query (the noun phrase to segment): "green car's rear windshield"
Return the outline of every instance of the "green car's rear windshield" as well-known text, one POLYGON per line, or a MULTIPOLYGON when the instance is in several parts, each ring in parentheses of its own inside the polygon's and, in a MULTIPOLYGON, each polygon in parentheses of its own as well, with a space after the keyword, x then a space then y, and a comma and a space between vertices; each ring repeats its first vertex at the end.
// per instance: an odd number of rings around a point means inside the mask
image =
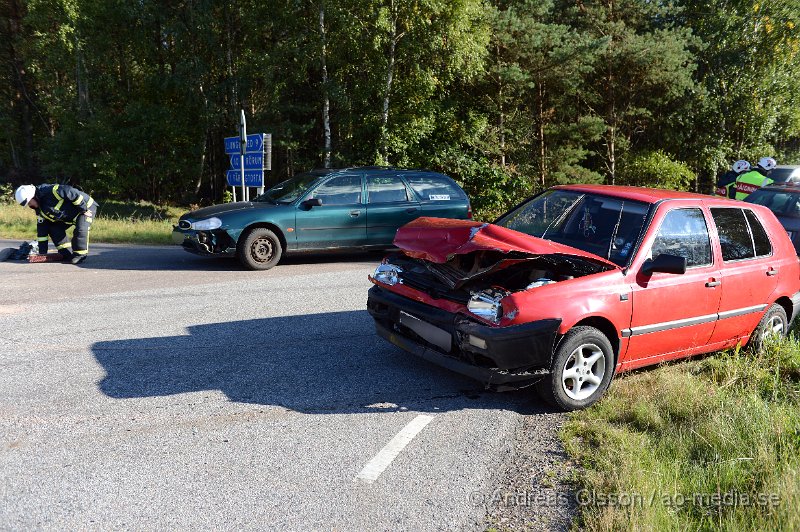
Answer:
POLYGON ((539 195, 498 219, 495 224, 537 237, 567 245, 599 256, 623 267, 629 262, 643 227, 649 208, 647 203, 601 195, 562 190, 549 190, 539 195))
POLYGON ((745 201, 765 206, 774 212, 777 216, 793 218, 800 218, 800 194, 788 191, 759 189, 748 196, 745 201))
POLYGON ((304 194, 321 176, 313 173, 304 173, 297 175, 270 188, 253 200, 257 202, 266 202, 280 204, 287 204, 291 203, 304 194))

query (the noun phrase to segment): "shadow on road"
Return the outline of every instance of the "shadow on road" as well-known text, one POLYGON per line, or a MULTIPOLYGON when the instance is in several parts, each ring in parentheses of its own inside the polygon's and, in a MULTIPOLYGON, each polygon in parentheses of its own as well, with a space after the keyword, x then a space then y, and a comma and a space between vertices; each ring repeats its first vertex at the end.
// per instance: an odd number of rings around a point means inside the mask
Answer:
MULTIPOLYGON (((92 246, 90 255, 86 261, 78 266, 88 269, 117 270, 201 271, 247 271, 234 257, 205 257, 189 253, 177 246, 173 247, 104 245, 92 246)), ((377 264, 384 255, 376 252, 328 252, 324 253, 298 253, 286 256, 281 261, 277 268, 287 265, 329 263, 347 263, 368 262, 377 264)))
POLYGON ((219 390, 234 402, 274 405, 305 413, 347 413, 393 411, 404 408, 417 411, 446 410, 469 408, 499 408, 527 414, 551 412, 530 390, 503 394, 484 391, 481 385, 405 353, 376 336, 371 318, 366 311, 350 311, 197 325, 188 327, 188 335, 98 342, 92 346, 94 355, 108 375, 98 383, 100 390, 108 396, 119 399, 164 396, 190 392, 219 390))

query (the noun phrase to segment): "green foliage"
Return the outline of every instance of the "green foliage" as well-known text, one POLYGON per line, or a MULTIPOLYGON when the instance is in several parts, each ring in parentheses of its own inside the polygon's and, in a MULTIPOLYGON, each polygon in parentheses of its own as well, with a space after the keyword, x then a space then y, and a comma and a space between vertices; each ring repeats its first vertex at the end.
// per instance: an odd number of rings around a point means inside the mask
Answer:
POLYGON ((0 183, 0 205, 15 205, 16 203, 14 196, 15 189, 11 184, 7 183, 0 183))
POLYGON ((736 159, 776 155, 780 162, 800 161, 800 40, 800 0, 770 2, 714 0, 663 2, 640 0, 566 2, 562 0, 295 0, 175 3, 86 0, 16 0, 4 8, 0 28, 0 126, 0 171, 16 182, 67 178, 99 198, 182 202, 219 201, 223 196, 228 158, 222 151, 222 137, 236 134, 240 109, 247 110, 248 130, 274 133, 272 182, 322 164, 328 122, 333 166, 385 164, 436 169, 455 176, 470 190, 477 210, 488 217, 530 194, 558 183, 643 182, 624 168, 631 163, 655 169, 661 164, 646 153, 669 152, 700 175, 692 185, 709 190, 710 179, 736 159))
POLYGON ((624 162, 620 170, 621 181, 629 185, 674 190, 687 190, 695 177, 694 172, 684 163, 677 161, 672 157, 662 151, 657 151, 634 155, 624 162))
POLYGON ((756 160, 765 155, 797 155, 796 140, 800 131, 800 111, 795 103, 800 95, 800 63, 797 58, 800 50, 800 0, 765 2, 758 0, 743 0, 732 2, 725 0, 681 0, 674 16, 676 23, 689 27, 700 40, 693 48, 698 67, 695 76, 697 87, 694 97, 685 101, 675 114, 686 129, 676 139, 674 151, 682 159, 690 162, 709 177, 729 166, 731 160, 742 158, 756 160))

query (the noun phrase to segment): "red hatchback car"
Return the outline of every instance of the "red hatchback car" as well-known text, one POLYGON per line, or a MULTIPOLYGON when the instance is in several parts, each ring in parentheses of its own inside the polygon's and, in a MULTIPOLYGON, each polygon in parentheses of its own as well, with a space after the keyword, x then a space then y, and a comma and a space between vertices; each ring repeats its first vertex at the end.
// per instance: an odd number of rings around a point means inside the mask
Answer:
POLYGON ((785 335, 800 306, 800 265, 792 243, 773 214, 762 206, 697 194, 630 187, 577 185, 554 187, 526 201, 491 224, 423 217, 400 228, 393 243, 402 251, 386 257, 373 274, 368 303, 378 334, 405 350, 485 383, 491 389, 512 389, 535 385, 544 398, 567 411, 587 407, 600 399, 615 372, 748 343, 759 345, 768 334, 785 335))

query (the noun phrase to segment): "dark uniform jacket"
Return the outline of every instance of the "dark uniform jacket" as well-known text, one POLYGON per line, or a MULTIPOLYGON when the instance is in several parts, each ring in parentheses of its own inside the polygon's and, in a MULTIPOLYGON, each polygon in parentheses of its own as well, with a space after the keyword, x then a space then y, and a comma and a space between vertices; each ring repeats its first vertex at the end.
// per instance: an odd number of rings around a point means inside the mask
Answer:
POLYGON ((37 231, 39 254, 46 254, 48 249, 48 237, 52 239, 60 253, 69 256, 73 253, 85 255, 88 251, 88 232, 93 217, 98 205, 89 195, 73 187, 66 185, 43 184, 36 187, 35 197, 39 205, 36 211, 38 219, 37 231), (76 225, 73 235, 73 244, 70 245, 66 232, 67 226, 76 225), (91 212, 91 217, 82 216, 86 211, 91 212), (71 253, 67 248, 73 247, 71 253))
POLYGON ((36 211, 39 218, 52 222, 60 222, 70 225, 74 224, 78 216, 89 210, 96 203, 89 195, 69 185, 60 185, 44 184, 36 187, 35 197, 40 205, 36 211))

